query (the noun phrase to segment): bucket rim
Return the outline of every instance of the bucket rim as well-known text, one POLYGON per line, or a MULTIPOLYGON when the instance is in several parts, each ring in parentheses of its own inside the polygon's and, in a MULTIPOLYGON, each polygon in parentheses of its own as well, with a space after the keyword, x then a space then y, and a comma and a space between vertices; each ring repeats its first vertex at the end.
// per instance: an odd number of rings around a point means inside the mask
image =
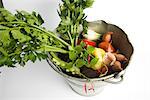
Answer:
POLYGON ((123 71, 125 71, 125 69, 120 72, 118 72, 105 76, 98 78, 86 78, 88 79, 84 78, 79 78, 68 75, 62 72, 60 68, 51 61, 50 55, 48 52, 48 56, 47 61, 50 66, 58 73, 64 77, 68 79, 76 80, 77 81, 86 82, 91 81, 89 82, 96 81, 104 81, 111 78, 114 78, 115 76, 123 71))

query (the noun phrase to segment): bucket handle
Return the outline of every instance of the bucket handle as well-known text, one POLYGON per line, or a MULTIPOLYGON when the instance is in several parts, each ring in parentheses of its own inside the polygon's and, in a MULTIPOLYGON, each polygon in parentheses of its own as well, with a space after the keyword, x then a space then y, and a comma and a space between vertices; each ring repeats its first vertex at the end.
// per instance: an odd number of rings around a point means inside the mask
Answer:
POLYGON ((117 84, 123 81, 125 72, 125 70, 124 70, 119 73, 115 75, 113 76, 115 77, 108 79, 102 81, 113 84, 117 84))

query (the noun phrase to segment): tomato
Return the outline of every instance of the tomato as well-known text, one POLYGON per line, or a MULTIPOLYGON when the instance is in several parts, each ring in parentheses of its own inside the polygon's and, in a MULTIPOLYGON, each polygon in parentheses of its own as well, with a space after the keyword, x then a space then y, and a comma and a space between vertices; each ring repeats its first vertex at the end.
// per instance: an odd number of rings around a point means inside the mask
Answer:
POLYGON ((95 47, 96 46, 96 42, 86 39, 81 40, 86 44, 87 47, 88 45, 91 46, 95 47))

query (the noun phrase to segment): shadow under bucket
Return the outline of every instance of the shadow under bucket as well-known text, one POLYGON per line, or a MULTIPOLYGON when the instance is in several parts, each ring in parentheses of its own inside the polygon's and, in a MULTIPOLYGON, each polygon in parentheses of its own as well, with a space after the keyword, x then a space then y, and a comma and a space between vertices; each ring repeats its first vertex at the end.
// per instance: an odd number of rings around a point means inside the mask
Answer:
POLYGON ((109 24, 101 20, 98 21, 91 22, 89 23, 93 24, 95 23, 100 25, 100 28, 97 30, 95 30, 103 33, 104 32, 113 32, 112 39, 112 44, 114 47, 115 48, 119 49, 120 52, 124 55, 125 55, 128 60, 128 61, 123 64, 123 70, 120 72, 114 72, 109 74, 109 75, 102 77, 98 78, 94 78, 86 79, 74 77, 67 74, 63 72, 62 71, 59 67, 54 64, 51 60, 50 54, 48 54, 49 58, 47 61, 52 68, 57 72, 64 77, 67 82, 72 89, 73 90, 77 93, 83 96, 91 96, 95 95, 99 93, 103 90, 104 86, 105 86, 109 83, 115 84, 119 83, 123 80, 124 74, 128 65, 130 61, 130 59, 133 53, 133 47, 128 38, 127 34, 121 29, 117 26, 112 24, 109 24))

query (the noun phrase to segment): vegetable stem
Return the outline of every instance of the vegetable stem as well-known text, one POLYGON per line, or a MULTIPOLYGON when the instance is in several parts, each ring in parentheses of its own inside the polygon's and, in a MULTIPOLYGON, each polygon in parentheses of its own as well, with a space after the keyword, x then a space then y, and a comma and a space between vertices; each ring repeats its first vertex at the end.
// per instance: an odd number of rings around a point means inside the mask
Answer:
POLYGON ((73 40, 71 35, 69 31, 67 32, 71 42, 71 46, 74 47, 74 40, 73 40))
POLYGON ((7 56, 8 55, 6 51, 1 47, 0 48, 0 52, 3 53, 4 56, 7 56))
POLYGON ((61 42, 67 46, 70 47, 70 44, 69 44, 57 36, 51 32, 45 30, 41 28, 34 25, 31 25, 31 26, 40 30, 48 34, 61 42))
POLYGON ((27 26, 33 27, 43 32, 48 34, 61 42, 70 48, 71 48, 70 44, 69 44, 57 36, 51 32, 47 31, 42 28, 39 27, 35 25, 31 25, 24 22, 0 22, 0 25, 5 24, 22 24, 29 25, 27 26))
POLYGON ((39 51, 52 52, 57 52, 64 53, 68 53, 68 51, 57 47, 46 45, 42 45, 40 49, 39 50, 39 51))
POLYGON ((59 66, 63 68, 64 67, 66 66, 64 65, 68 64, 59 58, 58 57, 54 52, 50 52, 51 56, 61 64, 59 65, 63 65, 63 66, 59 66))

